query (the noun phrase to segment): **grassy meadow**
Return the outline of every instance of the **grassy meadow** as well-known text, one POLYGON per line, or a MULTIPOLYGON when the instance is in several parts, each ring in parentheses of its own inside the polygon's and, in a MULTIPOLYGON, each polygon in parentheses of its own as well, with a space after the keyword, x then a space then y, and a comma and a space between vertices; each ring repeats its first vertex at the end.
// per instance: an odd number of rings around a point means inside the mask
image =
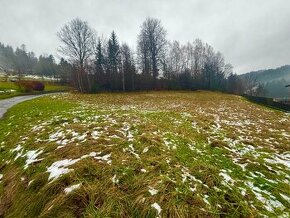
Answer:
POLYGON ((10 109, 0 123, 0 217, 191 217, 290 217, 290 115, 286 113, 251 103, 239 96, 204 91, 188 92, 167 92, 114 93, 89 95, 64 93, 47 96, 21 103, 10 109))

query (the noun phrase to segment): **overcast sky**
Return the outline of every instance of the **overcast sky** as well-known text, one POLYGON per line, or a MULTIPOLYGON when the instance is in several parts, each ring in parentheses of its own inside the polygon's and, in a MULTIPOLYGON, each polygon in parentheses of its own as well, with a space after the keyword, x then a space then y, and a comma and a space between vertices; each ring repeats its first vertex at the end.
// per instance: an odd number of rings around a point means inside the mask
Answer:
POLYGON ((167 31, 168 40, 178 40, 183 43, 199 38, 208 43, 224 54, 226 61, 233 65, 235 72, 239 74, 254 70, 276 67, 290 63, 290 0, 143 0, 21 0, 0 0, 1 15, 0 24, 0 42, 11 45, 15 47, 24 44, 37 55, 44 54, 52 54, 56 56, 59 43, 56 33, 65 23, 76 17, 88 21, 89 25, 95 29, 99 35, 109 35, 111 31, 115 30, 120 41, 126 42, 131 46, 136 47, 136 38, 143 20, 148 16, 161 19, 163 25, 167 31))

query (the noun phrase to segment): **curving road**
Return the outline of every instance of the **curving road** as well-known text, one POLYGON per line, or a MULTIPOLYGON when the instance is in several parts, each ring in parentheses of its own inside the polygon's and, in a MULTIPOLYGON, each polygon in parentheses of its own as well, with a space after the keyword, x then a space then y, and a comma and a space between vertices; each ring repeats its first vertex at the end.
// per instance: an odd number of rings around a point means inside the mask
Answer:
POLYGON ((49 95, 47 94, 42 94, 38 95, 34 95, 20 96, 14 97, 7 99, 0 100, 0 119, 1 119, 8 109, 15 105, 24 101, 30 100, 36 98, 46 95, 49 95))

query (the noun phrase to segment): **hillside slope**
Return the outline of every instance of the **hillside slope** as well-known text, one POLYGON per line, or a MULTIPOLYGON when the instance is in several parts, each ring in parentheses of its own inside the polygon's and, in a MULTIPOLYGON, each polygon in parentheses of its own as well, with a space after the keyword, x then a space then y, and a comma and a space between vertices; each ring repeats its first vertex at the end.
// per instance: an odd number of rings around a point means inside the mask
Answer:
POLYGON ((275 69, 270 69, 264 70, 254 71, 244 74, 241 75, 242 78, 246 76, 253 75, 251 76, 256 77, 259 82, 265 83, 273 81, 285 79, 286 80, 290 80, 290 65, 286 65, 275 69))
POLYGON ((265 85, 265 89, 266 91, 265 96, 270 97, 278 97, 282 98, 286 97, 290 98, 290 93, 289 89, 285 88, 285 85, 289 85, 290 83, 290 65, 287 65, 274 69, 263 70, 250 72, 245 74, 240 75, 241 78, 245 78, 249 77, 250 78, 255 79, 260 83, 265 85))
POLYGON ((45 97, 22 103, 12 108, 0 122, 0 171, 0 216, 9 217, 179 217, 254 217, 263 215, 277 217, 289 217, 290 213, 290 135, 290 115, 248 102, 239 96, 208 92, 149 92, 147 93, 99 94, 95 95, 63 94, 45 97))

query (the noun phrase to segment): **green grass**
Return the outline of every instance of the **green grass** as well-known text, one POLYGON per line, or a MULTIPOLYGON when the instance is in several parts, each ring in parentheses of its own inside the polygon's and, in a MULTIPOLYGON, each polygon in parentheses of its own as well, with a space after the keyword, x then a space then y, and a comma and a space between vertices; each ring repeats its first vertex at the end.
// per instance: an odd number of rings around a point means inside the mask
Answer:
POLYGON ((0 81, 0 99, 4 99, 22 95, 26 95, 37 94, 55 92, 60 92, 67 91, 71 90, 71 88, 67 86, 56 85, 52 83, 45 83, 45 87, 44 91, 41 92, 37 91, 26 93, 22 92, 17 85, 16 86, 14 82, 6 82, 0 81), (12 92, 8 91, 10 90, 15 90, 12 92), (1 92, 1 91, 5 91, 6 92, 1 92))
POLYGON ((0 122, 0 169, 3 176, 0 183, 0 216, 11 217, 157 217, 159 212, 152 206, 157 204, 161 207, 160 217, 251 217, 268 216, 272 217, 289 216, 290 178, 289 162, 290 118, 288 114, 270 109, 248 102, 241 97, 211 92, 149 92, 147 93, 122 93, 89 95, 75 94, 62 94, 44 97, 21 103, 11 108, 0 122), (75 160, 72 164, 63 168, 67 171, 54 180, 49 180, 48 167, 63 160, 75 160), (30 151, 43 151, 35 158, 35 162, 26 165, 30 151), (79 184, 78 188, 69 193, 65 192, 66 188, 79 184), (12 151, 17 147, 22 149, 12 151))

